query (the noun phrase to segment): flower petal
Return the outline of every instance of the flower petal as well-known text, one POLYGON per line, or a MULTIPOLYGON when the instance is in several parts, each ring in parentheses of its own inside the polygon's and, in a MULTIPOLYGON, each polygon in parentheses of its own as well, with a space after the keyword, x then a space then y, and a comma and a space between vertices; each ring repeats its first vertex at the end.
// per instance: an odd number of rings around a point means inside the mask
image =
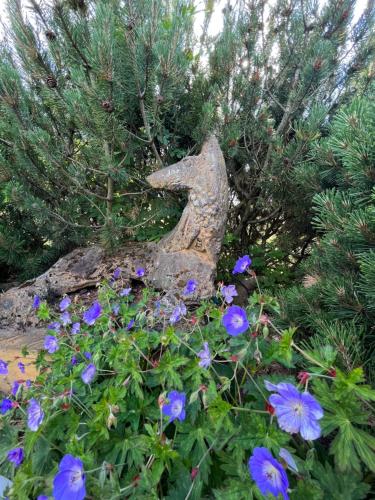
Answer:
POLYGON ((321 434, 321 428, 319 423, 314 419, 305 417, 301 419, 301 423, 300 432, 302 437, 306 440, 314 440, 319 438, 321 434))
POLYGON ((323 410, 321 406, 313 396, 308 392, 305 392, 301 394, 301 396, 302 402, 307 406, 310 412, 313 416, 314 418, 318 420, 322 418, 324 413, 323 414, 323 410))

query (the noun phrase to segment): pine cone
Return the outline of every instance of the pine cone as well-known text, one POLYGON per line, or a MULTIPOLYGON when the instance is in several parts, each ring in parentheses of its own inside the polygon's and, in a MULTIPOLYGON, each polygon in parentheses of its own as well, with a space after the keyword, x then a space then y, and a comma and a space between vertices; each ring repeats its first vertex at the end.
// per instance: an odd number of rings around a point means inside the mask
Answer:
POLYGON ((349 14, 349 11, 347 10, 345 10, 342 15, 340 21, 344 21, 348 18, 349 14))
POLYGON ((103 109, 104 110, 109 113, 112 113, 114 110, 113 102, 109 99, 105 99, 107 100, 102 101, 101 106, 103 109))
POLYGON ((130 32, 135 28, 135 21, 132 19, 131 19, 127 22, 126 26, 126 30, 130 32))
POLYGON ((322 59, 318 58, 314 61, 313 68, 315 71, 319 71, 321 68, 323 62, 322 59))
POLYGON ((254 82, 258 82, 260 79, 260 73, 258 69, 256 69, 254 73, 252 75, 251 80, 254 82))
POLYGON ((56 78, 52 75, 48 75, 46 79, 46 83, 49 88, 56 88, 57 86, 57 82, 56 78))
POLYGON ((46 38, 50 41, 54 41, 56 38, 56 34, 51 30, 47 30, 45 33, 46 38))

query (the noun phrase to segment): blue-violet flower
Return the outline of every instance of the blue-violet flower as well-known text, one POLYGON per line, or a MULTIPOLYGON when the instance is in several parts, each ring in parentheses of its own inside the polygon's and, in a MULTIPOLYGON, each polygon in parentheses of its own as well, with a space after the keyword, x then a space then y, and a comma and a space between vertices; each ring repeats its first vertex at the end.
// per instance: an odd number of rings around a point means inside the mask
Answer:
POLYGON ((145 269, 143 268, 137 268, 136 271, 136 275, 139 277, 143 277, 145 274, 145 269))
POLYGON ((8 399, 3 399, 0 405, 0 412, 1 414, 5 414, 10 410, 12 409, 12 401, 8 399))
POLYGON ((188 280, 184 289, 183 294, 184 296, 189 295, 195 292, 197 285, 198 284, 196 280, 190 279, 192 280, 188 280))
POLYGON ((231 304, 233 301, 233 297, 238 296, 238 293, 236 289, 235 285, 230 285, 226 286, 223 286, 221 289, 221 293, 226 303, 231 304))
POLYGON ((96 366, 91 363, 82 371, 81 378, 84 383, 87 384, 91 383, 95 375, 96 371, 96 366))
POLYGON ((71 324, 71 317, 69 312, 67 311, 65 311, 61 314, 60 319, 63 326, 68 326, 66 325, 71 324))
POLYGON ((33 304, 32 305, 33 309, 38 309, 40 306, 41 300, 39 296, 37 295, 35 295, 33 300, 33 304))
POLYGON ((247 268, 251 265, 252 259, 247 255, 244 256, 239 258, 236 263, 233 269, 232 274, 237 274, 245 272, 247 268))
POLYGON ((208 368, 211 364, 211 354, 207 342, 204 342, 203 347, 203 349, 199 352, 198 353, 198 357, 202 360, 199 362, 199 366, 204 368, 208 368))
POLYGON ((0 359, 0 375, 7 375, 8 373, 8 364, 4 360, 0 359))
POLYGON ((86 480, 83 468, 83 464, 81 460, 69 454, 64 456, 59 465, 59 470, 53 481, 53 496, 55 500, 82 500, 85 498, 86 494, 85 482, 86 480))
POLYGON ((24 453, 23 448, 17 448, 10 450, 7 455, 7 457, 8 461, 13 463, 16 467, 20 466, 24 459, 24 453))
POLYGON ((272 394, 269 399, 270 404, 273 406, 280 428, 291 434, 300 433, 302 437, 307 440, 314 440, 320 437, 321 433, 321 428, 318 421, 323 417, 323 411, 321 406, 311 394, 307 391, 300 393, 295 386, 289 383, 285 383, 273 384, 268 381, 265 381, 266 390, 278 392, 276 394, 272 394))
POLYGON ((68 309, 71 303, 71 299, 67 296, 66 295, 61 301, 59 305, 61 313, 62 312, 63 312, 67 309, 68 309))
POLYGON ((262 494, 266 496, 270 493, 277 498, 281 494, 284 500, 290 500, 287 492, 289 485, 287 474, 280 463, 274 459, 272 455, 268 449, 263 447, 257 447, 253 450, 253 454, 250 458, 248 464, 249 470, 252 477, 262 494))
POLYGON ((298 469, 295 461, 289 451, 284 448, 280 448, 279 456, 293 472, 298 473, 298 469))
POLYGON ((79 322, 74 322, 76 323, 73 323, 71 331, 71 334, 74 335, 78 334, 80 332, 80 328, 81 326, 79 322))
POLYGON ((177 391, 172 391, 167 395, 168 401, 169 399, 169 404, 163 405, 162 410, 163 414, 169 416, 170 418, 169 422, 173 422, 176 418, 181 421, 185 420, 186 414, 184 406, 186 401, 186 393, 181 393, 177 391))
POLYGON ((99 317, 100 317, 102 312, 102 308, 99 302, 94 302, 91 307, 87 310, 85 312, 83 315, 83 319, 86 324, 90 326, 94 324, 99 317))
POLYGON ((38 402, 33 397, 29 402, 27 413, 28 415, 28 428, 32 431, 37 431, 44 419, 44 413, 41 407, 38 402))
POLYGON ((45 338, 44 343, 44 347, 47 351, 48 353, 52 354, 56 352, 59 348, 59 344, 57 338, 51 335, 47 335, 45 338))
POLYGON ((222 318, 222 323, 226 330, 228 334, 232 336, 236 336, 245 332, 249 328, 249 324, 245 310, 238 306, 230 306, 225 312, 222 318))

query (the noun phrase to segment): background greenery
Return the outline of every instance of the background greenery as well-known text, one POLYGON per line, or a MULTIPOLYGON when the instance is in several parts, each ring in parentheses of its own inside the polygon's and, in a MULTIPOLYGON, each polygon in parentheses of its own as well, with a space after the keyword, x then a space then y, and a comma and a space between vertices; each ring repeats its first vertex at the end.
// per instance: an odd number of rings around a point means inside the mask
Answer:
POLYGON ((317 230, 311 225, 313 195, 326 187, 323 180, 312 188, 301 177, 301 170, 309 174, 310 154, 316 140, 327 133, 327 126, 340 104, 350 101, 354 95, 368 95, 374 75, 373 1, 354 26, 352 19, 356 3, 352 0, 330 0, 321 6, 315 1, 289 2, 282 0, 269 4, 262 0, 240 1, 223 9, 223 29, 212 38, 207 30, 216 2, 209 0, 199 4, 189 0, 141 1, 60 0, 53 3, 30 1, 28 10, 17 0, 8 0, 10 27, 1 48, 0 79, 0 264, 3 276, 28 278, 45 269, 60 256, 76 246, 98 240, 111 250, 128 239, 157 239, 174 225, 184 205, 184 198, 151 190, 144 180, 147 174, 188 154, 197 154, 207 133, 216 132, 225 156, 231 189, 231 206, 222 269, 227 269, 236 254, 255 252, 261 272, 273 275, 270 284, 285 283, 308 252, 317 230), (203 32, 198 38, 195 27, 198 10, 205 11, 203 32))
MULTIPOLYGON (((17 409, 1 428, 2 456, 22 438, 28 459, 15 478, 24 498, 41 493, 49 485, 62 451, 79 454, 92 469, 107 461, 126 464, 127 468, 89 478, 89 487, 109 496, 130 485, 139 473, 139 494, 180 498, 191 488, 191 470, 210 448, 214 452, 202 461, 202 474, 193 482, 192 497, 214 494, 216 498, 258 498, 244 464, 255 445, 268 445, 276 454, 288 437, 263 418, 232 409, 239 394, 237 375, 244 381, 244 399, 235 405, 260 410, 261 401, 247 372, 262 384, 265 377, 293 380, 300 369, 315 373, 310 384, 324 409, 324 437, 312 448, 299 441, 288 442, 300 465, 302 479, 292 479, 292 499, 357 499, 374 497, 374 393, 366 383, 374 381, 375 215, 375 170, 374 3, 370 0, 360 19, 353 25, 354 0, 292 1, 241 0, 223 10, 223 29, 212 38, 207 28, 217 2, 210 0, 201 3, 185 0, 61 0, 51 3, 30 0, 27 11, 18 0, 8 0, 10 26, 0 51, 0 281, 21 280, 37 275, 74 247, 99 242, 112 252, 129 240, 156 240, 175 225, 185 204, 184 197, 152 190, 145 181, 146 175, 189 154, 197 154, 207 133, 215 132, 225 155, 232 203, 217 278, 237 285, 238 291, 257 287, 253 277, 234 279, 230 272, 239 255, 250 254, 262 289, 269 289, 267 312, 273 320, 265 329, 260 319, 262 295, 243 298, 259 336, 229 342, 219 322, 223 310, 210 302, 201 305, 191 323, 167 331, 150 316, 150 290, 133 305, 123 301, 120 318, 115 324, 109 309, 94 330, 71 341, 57 353, 52 363, 41 354, 40 366, 52 370, 52 376, 41 374, 41 386, 32 388, 36 397, 47 398, 48 418, 43 433, 23 435, 23 415, 17 409), (190 399, 189 420, 180 427, 167 430, 168 443, 159 443, 157 396, 165 390, 185 387, 190 399), (79 382, 78 369, 66 366, 70 349, 91 349, 101 370, 116 370, 115 376, 99 375, 91 392, 79 382), (220 364, 220 385, 215 372, 203 373, 190 349, 197 351, 204 337, 223 362, 229 352, 239 354, 242 365, 220 364), (78 399, 68 408, 61 408, 63 391, 78 378, 78 399), (138 320, 133 345, 123 333, 125 323, 134 317, 138 320), (120 406, 117 429, 107 423, 110 405, 120 406), (147 358, 164 352, 161 367, 148 368, 140 349, 147 358), (197 36, 195 27, 197 12, 204 8, 203 33, 197 36), (90 428, 83 442, 76 440, 79 424, 90 428), (202 382, 208 386, 207 396, 196 392, 202 382), (120 386, 131 375, 129 390, 120 386), (197 318, 201 333, 192 327, 197 318), (277 293, 280 309, 271 296, 277 293)), ((100 297, 109 304, 116 300, 111 289, 104 289, 100 297)), ((19 402, 26 403, 27 391, 19 393, 19 402)))

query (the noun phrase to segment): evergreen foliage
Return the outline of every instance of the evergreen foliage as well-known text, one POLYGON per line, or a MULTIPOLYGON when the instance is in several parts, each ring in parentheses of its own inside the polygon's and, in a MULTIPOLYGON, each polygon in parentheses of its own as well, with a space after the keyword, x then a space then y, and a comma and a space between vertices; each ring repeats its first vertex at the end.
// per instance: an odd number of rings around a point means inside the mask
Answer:
POLYGON ((302 266, 300 271, 304 276, 302 285, 294 287, 284 294, 285 317, 299 325, 306 331, 314 334, 311 343, 318 350, 324 350, 331 346, 342 367, 349 370, 362 365, 369 374, 374 378, 374 324, 375 222, 375 115, 374 94, 370 93, 369 98, 356 98, 349 104, 340 109, 329 128, 328 136, 318 141, 313 148, 305 170, 296 173, 297 182, 304 183, 309 182, 310 190, 319 191, 317 185, 324 189, 313 197, 315 215, 313 222, 320 236, 310 256, 302 266))
MULTIPOLYGON (((172 225, 179 213, 179 200, 169 200, 155 195, 150 199, 144 177, 163 162, 172 163, 187 153, 187 145, 179 146, 178 104, 183 98, 185 111, 193 118, 186 90, 193 58, 189 49, 189 40, 192 35, 193 11, 189 2, 121 2, 113 0, 78 4, 64 1, 55 2, 53 6, 45 2, 32 1, 31 18, 26 13, 18 0, 10 0, 8 4, 11 23, 11 33, 3 47, 0 69, 0 128, 1 146, 0 169, 6 184, 7 204, 13 204, 31 220, 33 242, 26 245, 30 255, 37 247, 36 260, 46 244, 62 254, 66 247, 100 239, 105 246, 111 248, 137 233, 138 238, 153 238, 172 225), (158 220, 158 226, 140 224, 146 220, 158 220)), ((23 236, 22 231, 14 233, 14 238, 22 248, 23 236)))
POLYGON ((205 17, 202 36, 198 39, 193 29, 199 5, 189 0, 138 1, 86 0, 30 1, 30 9, 23 9, 20 0, 8 0, 10 27, 1 49, 0 77, 0 163, 3 197, 16 211, 2 213, 1 231, 7 244, 0 244, 1 264, 30 275, 74 246, 98 240, 111 249, 128 239, 156 239, 173 226, 183 207, 183 197, 151 191, 144 181, 147 174, 188 154, 196 154, 208 131, 218 134, 226 159, 232 192, 229 230, 231 245, 247 253, 252 246, 262 247, 266 265, 281 267, 274 274, 279 282, 285 267, 296 264, 304 256, 313 236, 309 218, 310 202, 291 175, 308 153, 310 141, 318 136, 323 121, 341 101, 356 93, 365 92, 374 72, 370 63, 374 48, 370 34, 373 23, 373 6, 371 2, 356 26, 351 25, 355 3, 351 0, 331 0, 322 6, 315 2, 290 3, 280 0, 269 6, 264 0, 241 1, 224 9, 224 27, 216 37, 209 37, 207 29, 216 2, 204 1, 205 17), (6 234, 11 230, 15 254, 10 261, 6 234), (26 234, 16 221, 20 212, 27 225, 26 234))

